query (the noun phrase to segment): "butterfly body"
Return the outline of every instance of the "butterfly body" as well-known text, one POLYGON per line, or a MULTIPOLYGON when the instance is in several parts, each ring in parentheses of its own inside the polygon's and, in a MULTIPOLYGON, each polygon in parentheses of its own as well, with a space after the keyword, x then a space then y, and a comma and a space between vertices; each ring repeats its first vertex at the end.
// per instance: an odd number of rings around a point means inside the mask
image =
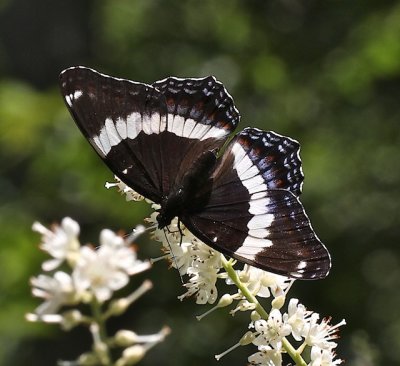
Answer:
POLYGON ((160 229, 169 225, 173 218, 191 214, 202 209, 207 204, 212 187, 211 173, 216 164, 217 158, 214 151, 206 151, 201 154, 193 163, 190 169, 186 172, 181 181, 176 184, 170 192, 168 196, 164 197, 161 202, 161 206, 157 220, 160 229))
POLYGON ((254 128, 246 128, 228 140, 239 121, 240 117, 231 97, 220 82, 213 77, 183 79, 172 77, 158 81, 150 85, 107 76, 85 67, 74 67, 61 72, 60 85, 66 104, 79 128, 95 150, 113 172, 127 185, 142 195, 160 205, 157 221, 160 228, 167 227, 175 216, 198 238, 217 250, 240 261, 273 272, 295 278, 314 279, 326 277, 330 268, 330 255, 315 233, 299 199, 304 178, 301 167, 298 142, 270 131, 264 131, 254 128))

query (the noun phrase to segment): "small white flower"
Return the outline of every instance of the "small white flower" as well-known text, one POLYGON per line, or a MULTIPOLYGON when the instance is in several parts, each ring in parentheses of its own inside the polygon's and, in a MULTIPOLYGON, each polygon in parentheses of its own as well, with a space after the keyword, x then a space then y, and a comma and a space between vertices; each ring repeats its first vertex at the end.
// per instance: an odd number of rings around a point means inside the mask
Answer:
POLYGON ((252 293, 258 295, 256 296, 267 298, 271 296, 271 293, 275 297, 282 296, 287 288, 291 286, 292 280, 284 276, 279 275, 268 272, 251 266, 246 264, 243 269, 239 274, 241 279, 252 293))
POLYGON ((196 293, 196 304, 203 304, 208 303, 213 304, 216 300, 218 295, 216 283, 221 264, 221 254, 192 236, 190 251, 192 262, 188 265, 186 273, 190 277, 189 282, 184 285, 188 288, 188 292, 179 298, 190 296, 196 293))
POLYGON ((277 309, 273 309, 270 313, 267 321, 262 319, 255 321, 255 329, 259 334, 253 342, 255 345, 260 347, 270 345, 275 349, 281 349, 282 341, 281 343, 282 338, 290 334, 291 332, 291 327, 282 320, 282 316, 281 312, 277 309))
MULTIPOLYGON (((187 273, 188 269, 192 264, 194 255, 192 250, 193 246, 191 242, 186 240, 184 237, 180 246, 178 241, 169 239, 169 246, 164 240, 163 245, 163 250, 166 254, 170 261, 172 267, 177 268, 179 272, 182 276, 187 273)), ((167 234, 168 237, 172 234, 167 234)))
POLYGON ((186 293, 178 297, 181 301, 185 297, 189 297, 195 294, 197 304, 204 304, 208 303, 212 304, 216 301, 218 294, 216 286, 216 282, 219 269, 208 267, 200 269, 201 268, 190 267, 188 270, 188 274, 190 277, 189 282, 183 285, 188 289, 186 293))
POLYGON ((248 361, 249 361, 251 365, 268 366, 281 366, 282 364, 282 353, 268 346, 265 347, 263 347, 260 351, 255 353, 248 357, 248 361))
POLYGON ((213 249, 195 237, 191 234, 192 238, 191 240, 192 246, 192 256, 194 257, 193 266, 202 268, 207 267, 211 267, 215 269, 220 269, 222 265, 221 262, 221 253, 213 249))
MULTIPOLYGON (((216 301, 218 295, 216 285, 218 274, 222 265, 220 253, 214 250, 199 240, 184 227, 179 223, 177 218, 174 218, 168 228, 168 230, 156 228, 153 233, 153 238, 163 244, 163 249, 173 266, 178 269, 181 276, 187 274, 190 280, 184 285, 187 289, 186 293, 178 297, 181 301, 184 297, 196 296, 196 303, 201 304, 209 303, 212 304, 216 301)), ((157 226, 157 217, 158 213, 154 212, 146 221, 157 226)), ((154 204, 152 208, 158 208, 154 204)))
POLYGON ((102 302, 108 300, 112 295, 113 291, 119 290, 127 284, 129 280, 129 276, 145 270, 150 266, 148 262, 144 262, 137 260, 136 253, 130 248, 126 246, 122 238, 118 236, 110 230, 103 230, 100 235, 100 247, 96 250, 87 246, 81 247, 80 252, 80 256, 72 275, 78 288, 82 291, 89 290, 93 293, 98 300, 102 302))
MULTIPOLYGON (((235 308, 236 309, 231 310, 230 313, 231 315, 235 315, 236 312, 240 311, 244 312, 245 311, 251 311, 255 309, 256 308, 256 304, 250 302, 244 299, 239 301, 238 302, 235 308)), ((252 321, 249 326, 249 328, 253 328, 254 326, 254 322, 252 321)))
MULTIPOLYGON (((171 266, 179 270, 180 275, 186 274, 187 270, 192 263, 193 259, 191 238, 185 236, 181 236, 185 228, 178 229, 178 219, 174 218, 168 228, 169 229, 159 229, 157 220, 158 212, 153 212, 145 221, 149 223, 155 228, 152 234, 152 239, 162 243, 163 247, 162 249, 166 256, 171 261, 171 266)), ((154 205, 151 206, 155 209, 159 205, 154 205)))
POLYGON ((100 234, 100 247, 98 251, 98 255, 103 256, 109 255, 109 261, 111 266, 126 272, 127 274, 132 275, 136 274, 148 269, 150 266, 149 262, 145 262, 138 260, 136 251, 129 246, 127 244, 121 236, 117 235, 112 231, 107 229, 103 229, 100 234))
POLYGON ((336 356, 334 352, 332 350, 322 349, 316 346, 311 348, 311 362, 307 365, 310 366, 332 366, 341 364, 343 361, 339 359, 334 360, 335 356, 336 356))
POLYGON ((288 309, 288 313, 283 315, 284 321, 291 326, 293 338, 298 341, 302 341, 302 332, 304 327, 311 312, 307 311, 304 305, 300 304, 298 299, 292 298, 289 302, 288 309))
POLYGON ((115 187, 117 187, 118 191, 122 194, 125 194, 126 198, 126 201, 140 201, 144 200, 144 197, 135 191, 124 183, 116 176, 114 176, 115 180, 116 181, 112 183, 108 182, 105 183, 105 187, 108 189, 115 187))
POLYGON ((40 275, 31 279, 32 291, 32 295, 46 299, 34 312, 40 317, 41 317, 47 314, 53 314, 57 312, 61 306, 76 304, 79 296, 73 284, 71 277, 65 272, 57 271, 53 277, 45 275, 40 275))
POLYGON ((80 245, 78 240, 78 236, 80 231, 79 224, 75 221, 68 217, 65 217, 62 221, 60 226, 54 226, 53 230, 49 230, 41 224, 36 221, 31 228, 42 235, 42 241, 40 245, 41 249, 49 253, 54 259, 49 260, 44 262, 42 266, 43 270, 48 271, 54 270, 56 268, 66 259, 76 253, 80 245))
POLYGON ((339 326, 346 324, 344 320, 339 323, 335 325, 329 324, 331 319, 330 318, 324 319, 318 324, 319 314, 313 313, 304 327, 302 333, 306 343, 310 346, 316 346, 322 349, 330 350, 338 345, 332 341, 338 337, 337 332, 339 326))

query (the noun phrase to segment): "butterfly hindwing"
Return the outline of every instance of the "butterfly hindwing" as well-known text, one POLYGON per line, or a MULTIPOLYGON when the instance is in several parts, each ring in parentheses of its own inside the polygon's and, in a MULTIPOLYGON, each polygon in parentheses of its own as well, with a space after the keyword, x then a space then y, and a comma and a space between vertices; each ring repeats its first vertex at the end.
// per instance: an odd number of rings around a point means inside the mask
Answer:
MULTIPOLYGON (((328 252, 315 234, 301 204, 296 196, 302 179, 300 161, 294 146, 292 150, 296 157, 287 159, 277 157, 277 149, 271 148, 272 158, 268 154, 268 145, 265 150, 260 147, 260 141, 287 141, 284 137, 275 134, 254 129, 245 129, 233 139, 220 159, 212 176, 213 185, 208 202, 202 211, 182 218, 183 223, 199 238, 217 250, 248 264, 283 275, 304 279, 326 277, 330 268, 330 260, 328 252), (265 168, 265 161, 275 162, 269 170, 265 168), (287 161, 295 161, 292 170, 287 161), (275 187, 278 180, 279 188, 275 187)), ((295 142, 290 140, 290 145, 295 146, 295 142)))
POLYGON ((285 189, 289 190, 297 196, 300 195, 304 178, 301 166, 301 162, 299 154, 300 146, 298 142, 290 138, 278 134, 271 131, 263 131, 256 128, 245 128, 237 137, 241 146, 250 160, 262 176, 268 189, 285 189))

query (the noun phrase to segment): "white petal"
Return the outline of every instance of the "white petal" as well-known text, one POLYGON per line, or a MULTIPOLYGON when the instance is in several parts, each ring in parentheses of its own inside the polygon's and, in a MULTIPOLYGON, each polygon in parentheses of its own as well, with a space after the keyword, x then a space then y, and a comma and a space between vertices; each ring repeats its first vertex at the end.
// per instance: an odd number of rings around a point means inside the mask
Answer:
POLYGON ((76 237, 79 235, 80 231, 80 227, 78 223, 69 217, 67 217, 62 220, 61 225, 63 229, 69 237, 76 237))
POLYGON ((55 269, 61 265, 62 261, 61 259, 56 259, 56 258, 54 259, 46 260, 46 261, 42 263, 42 269, 47 272, 55 269))

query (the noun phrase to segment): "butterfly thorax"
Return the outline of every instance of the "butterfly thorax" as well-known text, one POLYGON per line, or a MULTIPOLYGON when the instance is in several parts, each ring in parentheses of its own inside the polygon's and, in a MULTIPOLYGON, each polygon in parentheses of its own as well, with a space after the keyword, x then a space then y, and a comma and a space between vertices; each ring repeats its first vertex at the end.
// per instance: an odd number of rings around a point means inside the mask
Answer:
POLYGON ((171 223, 173 217, 180 217, 185 214, 196 212, 206 205, 212 186, 212 182, 211 175, 214 169, 216 162, 216 150, 204 152, 195 160, 189 170, 187 170, 171 190, 168 195, 163 198, 157 219, 159 228, 163 228, 171 223))

